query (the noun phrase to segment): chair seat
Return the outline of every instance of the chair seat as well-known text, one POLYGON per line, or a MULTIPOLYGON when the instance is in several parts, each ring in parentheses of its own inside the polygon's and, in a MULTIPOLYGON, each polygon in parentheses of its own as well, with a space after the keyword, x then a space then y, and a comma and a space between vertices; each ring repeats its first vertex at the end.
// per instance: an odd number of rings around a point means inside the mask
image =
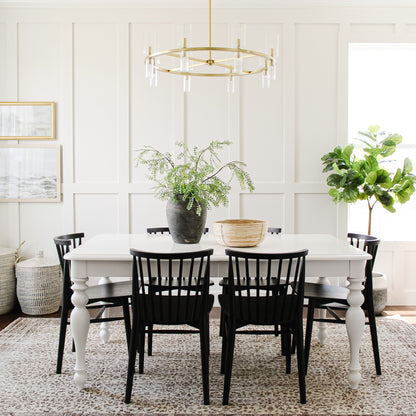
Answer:
MULTIPOLYGON (((288 295, 284 301, 278 298, 274 305, 268 297, 246 297, 240 298, 239 302, 240 306, 234 308, 234 317, 237 327, 245 326, 249 324, 258 325, 273 325, 294 323, 296 316, 296 302, 291 302, 292 295, 288 295), (292 310, 290 310, 289 305, 292 305, 292 310)), ((228 315, 231 311, 229 296, 225 295, 219 295, 218 298, 223 312, 228 315)))
MULTIPOLYGON (((242 278, 241 281, 242 282, 241 286, 246 286, 247 282, 247 286, 254 289, 259 288, 266 288, 268 287, 266 278, 259 278, 257 284, 256 279, 252 278, 248 279, 248 283, 245 278, 242 278)), ((219 283, 220 286, 228 286, 228 279, 224 277, 219 283)), ((270 285, 274 285, 278 286, 276 278, 271 278, 271 282, 270 285)), ((283 281, 282 284, 284 283, 283 281)))
POLYGON ((120 282, 117 282, 105 284, 100 284, 92 286, 87 289, 87 294, 89 298, 89 303, 100 301, 108 301, 114 303, 119 297, 121 302, 121 300, 131 296, 132 287, 131 286, 131 281, 124 281, 120 282))
MULTIPOLYGON (((160 288, 162 291, 164 288, 175 289, 180 289, 178 288, 185 289, 192 288, 196 289, 198 285, 198 279, 192 278, 189 285, 189 278, 173 278, 171 281, 167 278, 158 279, 156 278, 152 278, 152 287, 156 290, 160 288)), ((209 283, 210 286, 214 285, 214 282, 210 280, 209 283)), ((202 281, 203 282, 202 278, 199 284, 200 286, 202 281)))
POLYGON ((187 298, 186 296, 161 296, 153 303, 146 301, 143 295, 138 295, 138 307, 139 321, 146 325, 150 324, 171 325, 176 325, 187 324, 198 327, 202 316, 208 314, 213 307, 215 296, 210 294, 207 299, 206 309, 202 309, 202 298, 200 295, 187 298), (142 316, 148 318, 141 319, 142 316))
POLYGON ((323 301, 328 300, 328 302, 339 302, 347 305, 347 297, 349 292, 348 288, 332 285, 315 283, 311 283, 307 282, 309 283, 305 283, 304 298, 313 298, 314 300, 318 299, 323 301))

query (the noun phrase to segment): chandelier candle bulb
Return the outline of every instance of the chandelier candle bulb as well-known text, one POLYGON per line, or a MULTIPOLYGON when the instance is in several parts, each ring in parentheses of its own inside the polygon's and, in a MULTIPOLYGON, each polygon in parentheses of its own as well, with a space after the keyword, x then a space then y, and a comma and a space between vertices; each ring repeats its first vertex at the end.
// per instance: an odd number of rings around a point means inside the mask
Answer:
POLYGON ((235 81, 233 77, 230 77, 227 81, 227 92, 230 93, 234 93, 235 91, 235 81))
POLYGON ((189 76, 186 76, 183 81, 183 84, 184 92, 190 92, 191 90, 191 81, 189 76))

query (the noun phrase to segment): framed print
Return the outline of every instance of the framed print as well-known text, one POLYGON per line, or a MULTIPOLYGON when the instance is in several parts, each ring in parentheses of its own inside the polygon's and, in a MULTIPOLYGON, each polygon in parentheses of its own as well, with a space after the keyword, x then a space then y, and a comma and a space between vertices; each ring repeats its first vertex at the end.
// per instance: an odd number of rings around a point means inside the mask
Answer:
POLYGON ((58 202, 61 200, 60 159, 60 145, 52 144, 46 144, 42 145, 0 145, 0 202, 58 202))
POLYGON ((37 140, 46 139, 55 139, 55 102, 0 102, 0 140, 12 140, 33 139, 37 140))

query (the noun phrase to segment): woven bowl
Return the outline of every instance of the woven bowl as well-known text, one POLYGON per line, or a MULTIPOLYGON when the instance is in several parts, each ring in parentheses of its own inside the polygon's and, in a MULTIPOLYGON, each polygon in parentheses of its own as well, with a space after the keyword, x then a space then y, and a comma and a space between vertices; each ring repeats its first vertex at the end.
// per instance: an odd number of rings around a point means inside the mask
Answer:
POLYGON ((230 219, 226 220, 214 222, 213 227, 214 236, 218 243, 225 246, 234 247, 252 247, 261 243, 265 238, 267 231, 267 222, 260 220, 238 219, 230 219))

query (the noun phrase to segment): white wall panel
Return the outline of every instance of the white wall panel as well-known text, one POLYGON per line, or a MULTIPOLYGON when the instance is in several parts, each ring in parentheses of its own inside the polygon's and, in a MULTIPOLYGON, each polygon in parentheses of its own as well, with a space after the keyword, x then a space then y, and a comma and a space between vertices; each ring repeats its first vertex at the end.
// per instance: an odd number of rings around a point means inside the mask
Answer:
POLYGON ((119 116, 118 92, 120 80, 119 75, 119 48, 118 42, 119 28, 117 24, 95 23, 76 23, 74 27, 74 143, 75 182, 118 182, 118 145, 117 128, 119 116))
POLYGON ((19 214, 18 203, 0 203, 0 229, 2 230, 0 233, 0 247, 16 248, 20 245, 21 239, 19 229, 19 214))
MULTIPOLYGON (((7 66, 3 64, 1 65, 0 66, 0 97, 5 97, 1 99, 3 100, 6 98, 7 72, 7 66)), ((6 28, 6 24, 2 23, 0 23, 0 56, 5 57, 6 57, 7 47, 7 41, 6 37, 7 35, 6 28)))
POLYGON ((21 203, 20 210, 20 220, 21 232, 24 237, 25 242, 22 247, 20 252, 25 258, 34 256, 39 250, 43 250, 45 257, 56 258, 57 254, 53 239, 57 235, 71 232, 71 230, 66 230, 56 225, 62 223, 62 208, 60 204, 32 203, 21 203), (41 218, 47 218, 47 221, 40 221, 41 218))
MULTIPOLYGON (((271 83, 270 88, 261 88, 262 80, 260 75, 253 77, 242 77, 240 84, 241 88, 240 93, 241 158, 248 164, 253 180, 261 182, 282 182, 284 178, 284 171, 285 161, 284 148, 282 87, 284 82, 281 69, 283 65, 281 56, 277 62, 278 71, 277 80, 271 83)), ((246 24, 245 36, 249 41, 248 48, 262 51, 269 53, 272 46, 276 52, 277 41, 282 38, 280 25, 246 24)))
POLYGON ((416 304, 416 278, 415 280, 416 272, 416 251, 414 246, 412 249, 407 249, 403 248, 401 252, 403 259, 398 259, 398 261, 402 260, 403 262, 402 276, 396 276, 397 282, 400 286, 398 293, 402 293, 403 297, 397 296, 397 300, 399 301, 404 298, 407 304, 416 304))
POLYGON ((100 233, 115 233, 119 232, 119 223, 118 196, 110 194, 79 194, 75 196, 74 204, 75 220, 75 227, 74 232, 85 232, 86 239, 100 233))
POLYGON ((207 213, 207 219, 206 226, 210 228, 210 230, 212 230, 212 226, 215 221, 218 221, 231 218, 235 217, 231 214, 230 209, 230 207, 227 207, 221 206, 219 207, 214 207, 210 210, 207 213))
POLYGON ((387 24, 368 23, 364 24, 351 24, 351 32, 356 33, 380 33, 378 34, 394 33, 395 28, 395 24, 387 24))
POLYGON ((147 194, 132 194, 130 197, 130 225, 131 223, 130 232, 133 233, 144 233, 148 227, 160 227, 167 226, 166 213, 166 201, 161 201, 157 199, 152 195, 147 194))
POLYGON ((320 159, 322 155, 331 150, 337 144, 337 58, 338 36, 338 25, 320 25, 301 24, 296 26, 296 153, 296 181, 301 182, 322 181, 324 177, 321 172, 322 168, 320 159))
POLYGON ((336 223, 336 209, 334 204, 329 203, 330 199, 328 195, 310 194, 299 194, 295 196, 295 215, 296 233, 318 233, 335 235, 336 231, 334 227, 336 223))
POLYGON ((241 218, 264 220, 266 221, 270 227, 280 227, 284 232, 284 195, 278 194, 244 194, 240 196, 241 212, 241 218))
MULTIPOLYGON (((131 132, 131 150, 130 155, 132 163, 137 154, 135 151, 145 145, 151 145, 159 149, 172 150, 173 141, 183 139, 183 137, 175 137, 175 123, 183 124, 183 108, 181 109, 182 115, 180 119, 175 117, 178 107, 181 107, 182 99, 175 96, 175 84, 180 81, 178 77, 174 77, 164 74, 158 74, 158 88, 150 87, 145 77, 144 52, 148 45, 150 37, 152 50, 157 51, 160 44, 169 44, 175 26, 171 24, 131 24, 130 34, 131 38, 130 56, 131 60, 131 88, 130 92, 131 100, 130 118, 131 132), (154 36, 145 36, 145 34, 154 34, 154 36)), ((132 169, 132 182, 144 181, 146 172, 142 165, 132 169)))
POLYGON ((57 101, 59 96, 60 84, 60 70, 59 66, 60 60, 60 26, 55 23, 21 23, 18 27, 19 53, 19 100, 24 101, 57 101))

